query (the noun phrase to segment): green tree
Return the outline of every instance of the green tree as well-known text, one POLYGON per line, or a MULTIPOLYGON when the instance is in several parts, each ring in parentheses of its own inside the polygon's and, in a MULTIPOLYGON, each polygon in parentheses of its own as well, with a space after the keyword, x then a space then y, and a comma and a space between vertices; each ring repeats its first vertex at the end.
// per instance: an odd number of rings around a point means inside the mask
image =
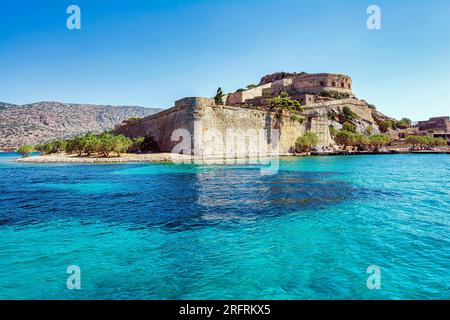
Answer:
POLYGON ((219 105, 223 105, 224 103, 223 99, 225 95, 223 92, 221 87, 220 86, 217 90, 217 92, 214 98, 216 104, 219 105))
POLYGON ((123 135, 116 135, 113 140, 112 151, 116 152, 118 157, 122 156, 121 155, 121 153, 126 153, 131 146, 133 145, 133 141, 129 138, 128 138, 123 135))
POLYGON ((97 148, 97 151, 101 154, 106 157, 108 157, 110 153, 114 151, 115 137, 113 134, 109 133, 104 133, 100 135, 99 134, 98 140, 99 140, 97 148))
POLYGON ((381 132, 388 132, 389 130, 393 128, 393 122, 390 120, 384 120, 383 122, 382 120, 380 124, 379 122, 379 127, 381 132))
POLYGON ((356 134, 354 140, 355 140, 355 144, 357 145, 359 149, 363 150, 367 150, 371 143, 370 136, 362 134, 356 134))
POLYGON ((86 142, 83 136, 77 136, 69 142, 72 148, 73 152, 75 152, 81 157, 85 149, 86 142))
POLYGON ((417 150, 419 145, 420 145, 421 141, 420 136, 414 135, 409 135, 405 140, 407 143, 412 145, 412 149, 415 150, 417 150))
POLYGON ((65 140, 57 140, 52 143, 52 152, 53 150, 55 154, 56 153, 60 154, 61 152, 65 152, 66 147, 67 145, 67 141, 65 140))
POLYGON ((345 150, 347 147, 348 146, 354 146, 356 142, 356 137, 355 133, 348 131, 342 130, 340 131, 339 131, 335 138, 336 143, 337 143, 343 146, 345 150))
POLYGON ((309 133, 306 133, 302 136, 296 139, 295 146, 297 150, 305 151, 310 151, 312 147, 317 145, 319 141, 319 137, 315 133, 311 132, 307 132, 309 133))
POLYGON ((347 121, 347 122, 344 123, 343 126, 342 130, 344 131, 353 132, 351 133, 356 133, 356 129, 357 130, 355 125, 347 121))
POLYGON ((34 151, 34 147, 30 145, 25 145, 20 147, 17 152, 23 156, 21 157, 28 157, 30 153, 32 153, 34 151))
POLYGON ((410 127, 411 127, 412 121, 410 119, 406 118, 402 118, 402 119, 396 122, 396 127, 400 128, 401 129, 406 129, 410 127))
POLYGON ((443 138, 439 137, 440 138, 435 138, 435 146, 447 146, 448 144, 447 140, 443 138))
POLYGON ((89 156, 93 153, 97 152, 100 144, 100 140, 99 140, 98 136, 91 133, 87 133, 82 139, 84 148, 83 152, 88 156, 89 156))
POLYGON ((385 145, 389 144, 392 140, 392 138, 388 135, 379 134, 371 136, 370 137, 370 144, 376 149, 378 149, 385 145))
POLYGON ((297 100, 293 100, 288 97, 282 93, 282 94, 275 97, 267 100, 268 106, 270 109, 274 110, 274 109, 279 111, 283 110, 290 111, 303 111, 303 109, 299 101, 297 100))

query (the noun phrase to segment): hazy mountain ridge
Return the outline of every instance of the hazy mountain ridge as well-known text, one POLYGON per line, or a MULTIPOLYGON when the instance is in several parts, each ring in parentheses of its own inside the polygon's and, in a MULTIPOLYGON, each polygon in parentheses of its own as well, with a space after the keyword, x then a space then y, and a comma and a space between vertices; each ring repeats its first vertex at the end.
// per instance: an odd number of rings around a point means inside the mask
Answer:
POLYGON ((146 108, 138 106, 115 106, 107 105, 75 104, 55 102, 41 102, 24 105, 21 106, 0 102, 0 148, 12 148, 28 144, 33 145, 60 138, 66 138, 89 132, 101 132, 112 129, 116 125, 127 119, 134 117, 144 117, 163 110, 155 108, 146 108))

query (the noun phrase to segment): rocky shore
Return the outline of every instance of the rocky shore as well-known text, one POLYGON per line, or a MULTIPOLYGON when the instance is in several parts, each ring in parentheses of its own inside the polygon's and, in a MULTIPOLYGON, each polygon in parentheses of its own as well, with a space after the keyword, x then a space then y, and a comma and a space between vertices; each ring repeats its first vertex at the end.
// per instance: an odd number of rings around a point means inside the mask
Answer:
POLYGON ((34 156, 16 159, 17 162, 26 163, 95 163, 100 164, 123 163, 163 162, 171 162, 174 160, 189 160, 193 157, 185 155, 166 153, 157 153, 153 154, 124 154, 119 157, 81 157, 74 155, 52 155, 34 156))

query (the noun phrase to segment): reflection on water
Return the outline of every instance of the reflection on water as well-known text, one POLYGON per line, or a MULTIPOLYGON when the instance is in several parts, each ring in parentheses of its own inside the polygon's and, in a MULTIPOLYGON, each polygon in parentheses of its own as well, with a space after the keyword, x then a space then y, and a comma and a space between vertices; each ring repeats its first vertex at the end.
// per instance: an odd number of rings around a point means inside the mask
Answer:
MULTIPOLYGON (((261 176, 259 169, 227 166, 207 167, 157 165, 153 166, 112 171, 105 167, 89 167, 85 166, 74 171, 74 167, 60 167, 57 172, 43 168, 39 174, 32 174, 26 178, 31 183, 8 186, 2 194, 2 202, 7 203, 6 210, 2 213, 3 221, 18 223, 38 222, 71 217, 75 219, 92 219, 115 223, 131 223, 149 226, 159 225, 172 229, 199 227, 222 220, 260 218, 330 206, 358 196, 371 196, 371 191, 355 188, 350 183, 334 178, 334 173, 318 172, 281 171, 278 175, 268 176, 261 176), (80 170, 87 171, 82 174, 75 172, 80 170), (165 174, 155 174, 151 169, 159 173, 165 174)), ((16 168, 10 170, 24 170, 16 168)))

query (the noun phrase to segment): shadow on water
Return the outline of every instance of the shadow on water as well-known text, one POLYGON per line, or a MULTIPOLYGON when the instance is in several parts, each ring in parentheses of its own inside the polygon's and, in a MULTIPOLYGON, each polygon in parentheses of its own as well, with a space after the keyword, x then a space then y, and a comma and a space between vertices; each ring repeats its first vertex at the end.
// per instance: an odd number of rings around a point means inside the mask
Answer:
POLYGON ((50 168, 35 170, 14 169, 12 173, 17 179, 13 182, 2 181, 2 192, 0 196, 4 209, 0 216, 0 225, 20 224, 25 225, 59 219, 75 219, 83 221, 99 221, 116 224, 133 225, 133 228, 161 227, 170 231, 179 231, 222 223, 242 222, 271 217, 293 212, 309 211, 329 207, 355 198, 380 196, 379 191, 357 188, 345 181, 338 179, 334 173, 326 172, 313 172, 281 171, 272 176, 261 176, 258 168, 215 166, 202 171, 193 166, 179 172, 168 172, 157 174, 112 174, 111 167, 104 166, 76 167, 59 167, 57 171, 50 168))

